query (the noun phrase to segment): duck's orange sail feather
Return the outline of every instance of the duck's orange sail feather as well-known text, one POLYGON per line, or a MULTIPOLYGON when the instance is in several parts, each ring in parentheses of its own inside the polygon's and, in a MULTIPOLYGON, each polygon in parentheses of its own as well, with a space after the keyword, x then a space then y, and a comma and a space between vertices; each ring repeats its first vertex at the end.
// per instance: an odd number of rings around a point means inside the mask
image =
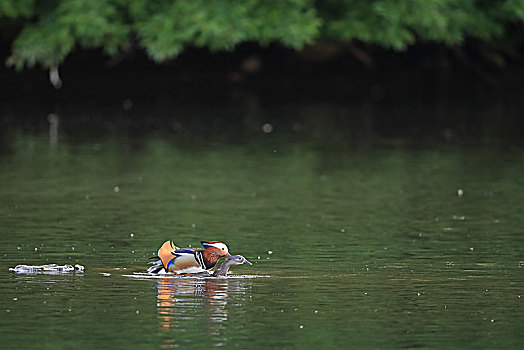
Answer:
POLYGON ((158 251, 158 256, 162 262, 164 268, 167 272, 167 266, 170 260, 174 258, 174 251, 181 249, 175 245, 173 241, 168 241, 164 242, 163 244, 158 251))

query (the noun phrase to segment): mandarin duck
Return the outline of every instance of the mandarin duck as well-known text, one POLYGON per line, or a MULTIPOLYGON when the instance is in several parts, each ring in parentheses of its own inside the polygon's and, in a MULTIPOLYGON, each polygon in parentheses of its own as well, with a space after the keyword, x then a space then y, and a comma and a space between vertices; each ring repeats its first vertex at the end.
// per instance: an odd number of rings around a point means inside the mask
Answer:
POLYGON ((225 276, 231 266, 241 264, 245 264, 252 265, 252 263, 250 262, 241 255, 237 255, 233 256, 229 255, 225 261, 214 271, 213 276, 225 276))
POLYGON ((214 267, 221 258, 226 256, 230 256, 227 245, 218 241, 202 241, 200 242, 204 248, 179 248, 171 241, 167 241, 159 248, 157 255, 160 260, 153 263, 154 265, 148 269, 148 273, 198 273, 205 272, 214 267))

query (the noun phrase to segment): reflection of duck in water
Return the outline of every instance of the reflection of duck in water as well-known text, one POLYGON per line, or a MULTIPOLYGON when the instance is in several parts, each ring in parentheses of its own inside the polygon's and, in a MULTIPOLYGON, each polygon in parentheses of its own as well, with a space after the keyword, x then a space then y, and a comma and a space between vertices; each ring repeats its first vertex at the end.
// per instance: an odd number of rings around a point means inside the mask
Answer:
POLYGON ((218 261, 223 257, 230 256, 227 245, 218 241, 200 241, 205 249, 199 248, 179 248, 171 241, 167 241, 159 248, 157 255, 160 260, 154 263, 154 265, 148 269, 148 273, 168 273, 170 272, 179 274, 182 273, 197 273, 206 272, 215 266, 218 261))
MULTIPOLYGON (((157 308, 160 330, 170 332, 174 329, 184 330, 189 327, 193 328, 196 321, 197 322, 206 330, 206 334, 219 334, 223 326, 221 323, 228 320, 228 304, 232 302, 232 308, 242 309, 243 305, 249 301, 249 292, 252 283, 252 279, 237 279, 206 277, 202 279, 200 275, 196 277, 166 277, 158 279, 157 290, 157 308)), ((176 342, 175 338, 167 338, 171 345, 176 342)))
POLYGON ((183 323, 188 321, 188 317, 192 317, 196 319, 203 317, 215 322, 221 322, 227 320, 227 304, 229 284, 227 279, 198 279, 184 278, 175 280, 167 277, 158 281, 157 309, 161 330, 167 331, 167 330, 180 327, 184 328, 183 323))

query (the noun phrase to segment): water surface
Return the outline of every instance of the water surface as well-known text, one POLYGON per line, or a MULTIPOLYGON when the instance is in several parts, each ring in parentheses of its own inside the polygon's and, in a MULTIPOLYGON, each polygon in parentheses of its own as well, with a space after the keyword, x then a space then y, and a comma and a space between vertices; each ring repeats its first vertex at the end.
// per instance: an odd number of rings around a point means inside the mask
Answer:
POLYGON ((175 131, 145 131, 132 125, 100 126, 100 122, 61 126, 56 140, 50 138, 48 128, 15 125, 3 133, 0 160, 0 324, 5 348, 203 348, 221 346, 244 348, 519 348, 524 345, 524 234, 523 230, 524 148, 509 141, 479 138, 457 143, 444 137, 429 142, 417 137, 345 137, 342 130, 335 139, 322 134, 301 134, 300 124, 290 131, 226 136, 221 131, 210 136, 195 132, 179 133, 180 125, 172 124, 175 131), (223 240, 233 253, 245 255, 255 265, 232 267, 233 273, 259 278, 147 279, 127 277, 148 268, 147 261, 167 238, 181 246, 198 245, 199 240, 223 240), (17 264, 85 264, 85 273, 64 275, 15 274, 7 269, 17 264))

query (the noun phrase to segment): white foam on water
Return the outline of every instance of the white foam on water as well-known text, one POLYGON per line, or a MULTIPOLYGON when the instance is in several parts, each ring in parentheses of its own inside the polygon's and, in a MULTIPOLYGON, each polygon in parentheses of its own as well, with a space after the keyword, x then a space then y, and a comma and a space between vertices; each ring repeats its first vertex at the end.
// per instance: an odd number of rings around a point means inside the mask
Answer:
POLYGON ((204 279, 244 279, 263 278, 267 278, 272 276, 266 275, 235 275, 231 274, 226 276, 218 276, 218 277, 210 275, 192 275, 188 276, 172 274, 161 274, 139 273, 135 273, 131 275, 122 275, 122 277, 126 277, 138 279, 163 279, 167 278, 172 279, 199 279, 203 280, 204 279))

